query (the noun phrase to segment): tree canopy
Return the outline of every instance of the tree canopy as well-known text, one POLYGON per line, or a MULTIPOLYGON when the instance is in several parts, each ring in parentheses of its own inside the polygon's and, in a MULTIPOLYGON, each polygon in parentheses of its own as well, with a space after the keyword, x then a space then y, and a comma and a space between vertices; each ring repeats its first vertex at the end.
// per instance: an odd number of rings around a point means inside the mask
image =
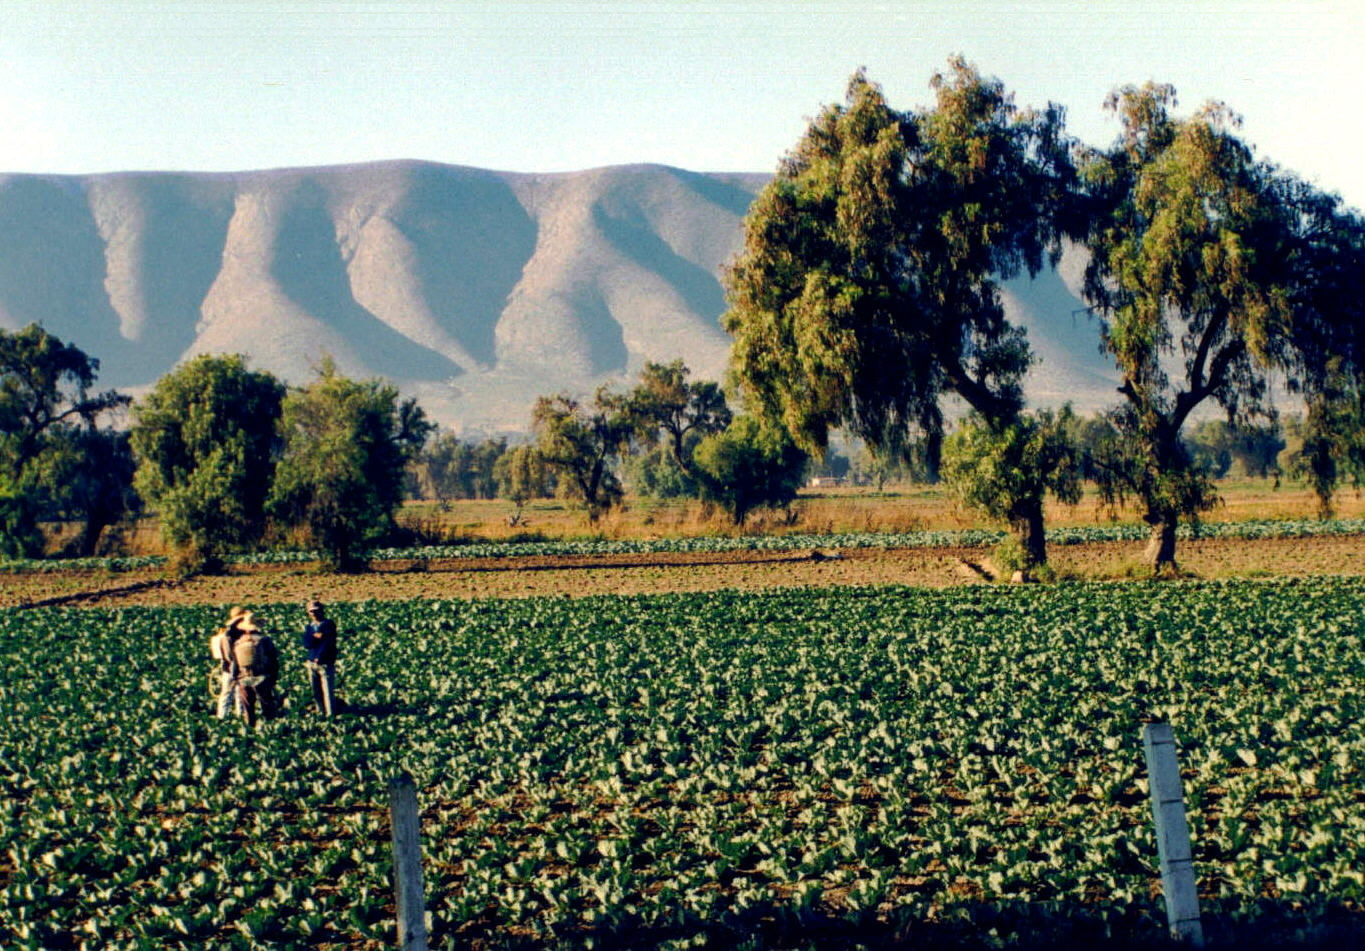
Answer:
POLYGON ((1199 467, 1180 434, 1196 408, 1208 401, 1220 407, 1235 427, 1248 429, 1275 417, 1270 397, 1270 374, 1282 371, 1325 414, 1350 402, 1332 394, 1351 389, 1360 365, 1338 360, 1332 354, 1347 343, 1340 304, 1324 299, 1320 279, 1325 272, 1344 276, 1338 249, 1329 250, 1313 234, 1326 209, 1312 189, 1294 185, 1255 156, 1237 134, 1239 119, 1221 104, 1210 104, 1186 119, 1172 115, 1176 94, 1170 86, 1151 84, 1117 90, 1107 103, 1123 123, 1120 139, 1109 151, 1092 154, 1083 167, 1093 210, 1085 293, 1100 315, 1103 345, 1119 369, 1124 404, 1114 417, 1129 443, 1129 465, 1113 469, 1118 481, 1108 489, 1130 492, 1152 532, 1146 556, 1157 570, 1174 567, 1177 522, 1211 508, 1216 498, 1207 470, 1199 467))
MULTIPOLYGON (((745 245, 727 278, 730 308, 723 321, 734 337, 732 369, 753 412, 783 427, 805 448, 822 452, 832 428, 846 427, 867 444, 894 455, 917 435, 926 438, 934 459, 944 431, 944 396, 957 395, 991 428, 1014 426, 1023 407, 1021 380, 1032 359, 1023 330, 1006 320, 997 283, 1023 270, 1034 273, 1059 253, 1061 233, 1071 225, 1074 170, 1059 108, 1020 110, 998 80, 988 79, 961 59, 953 59, 947 72, 933 77, 934 107, 902 113, 889 107, 881 90, 860 72, 849 83, 845 103, 823 109, 754 204, 745 223, 745 245)), ((1030 513, 1013 527, 1031 534, 1026 549, 1043 559, 1042 497, 1019 502, 1030 513)))
POLYGON ((754 416, 742 415, 734 418, 724 430, 710 434, 700 441, 695 451, 694 469, 698 474, 702 498, 721 507, 736 526, 742 525, 753 510, 761 507, 780 508, 791 504, 804 480, 809 458, 785 430, 764 424, 754 416))
POLYGON ((566 394, 539 397, 533 407, 532 420, 537 437, 536 445, 546 465, 559 474, 559 489, 584 506, 590 522, 595 522, 609 509, 620 502, 624 493, 615 467, 627 448, 636 425, 622 398, 604 386, 598 389, 590 405, 566 394))
POLYGON ((1306 476, 1317 494, 1321 516, 1331 515, 1334 488, 1345 475, 1358 485, 1365 473, 1365 327, 1365 219, 1355 210, 1343 208, 1338 196, 1327 194, 1287 173, 1277 173, 1272 182, 1275 197, 1283 204, 1292 236, 1281 263, 1288 272, 1289 299, 1292 311, 1289 385, 1303 395, 1306 411, 1300 447, 1291 460, 1295 475, 1306 476))
POLYGON ((142 498, 159 513, 162 533, 186 570, 215 569, 225 553, 249 546, 261 539, 265 526, 265 505, 274 472, 278 422, 285 386, 269 373, 250 370, 242 355, 202 355, 187 361, 159 380, 148 395, 134 407, 132 445, 138 461, 135 485, 142 498))
POLYGON ((302 527, 327 564, 345 571, 361 566, 365 547, 394 528, 394 516, 401 502, 405 467, 435 429, 413 399, 401 400, 394 386, 377 379, 358 381, 339 375, 330 359, 322 365, 317 379, 307 387, 290 391, 283 401, 280 427, 283 443, 269 502, 272 514, 284 524, 302 527))
MULTIPOLYGON (((987 514, 990 518, 1012 526, 1032 516, 1034 502, 1049 493, 1063 503, 1073 505, 1080 501, 1082 492, 1080 455, 1069 435, 1075 417, 1068 406, 1057 412, 1046 410, 1020 415, 1011 424, 990 426, 979 417, 969 417, 945 440, 943 466, 945 478, 962 502, 987 514)), ((1009 546, 1012 564, 1001 566, 1026 571, 1044 560, 1040 552, 1009 546)), ((1020 546, 1038 541, 1038 535, 1020 527, 1015 532, 1015 544, 1020 546)))
MULTIPOLYGON (((91 394, 100 362, 33 323, 17 331, 0 331, 0 553, 18 556, 41 555, 45 542, 37 523, 44 509, 72 501, 75 487, 64 482, 62 476, 79 463, 74 456, 91 439, 103 414, 127 405, 130 398, 113 391, 91 394)), ((83 536, 91 550, 100 533, 95 526, 102 516, 87 524, 83 536)), ((118 475, 116 468, 104 473, 110 480, 118 475)), ((113 517, 122 516, 124 506, 113 517)), ((122 493, 126 485, 113 491, 122 493)))
POLYGON ((633 422, 637 438, 648 447, 662 443, 666 447, 674 463, 687 475, 695 478, 691 455, 696 443, 705 436, 723 431, 730 423, 732 416, 720 386, 712 381, 689 381, 690 371, 679 358, 667 364, 647 362, 636 385, 628 394, 624 409, 633 422))

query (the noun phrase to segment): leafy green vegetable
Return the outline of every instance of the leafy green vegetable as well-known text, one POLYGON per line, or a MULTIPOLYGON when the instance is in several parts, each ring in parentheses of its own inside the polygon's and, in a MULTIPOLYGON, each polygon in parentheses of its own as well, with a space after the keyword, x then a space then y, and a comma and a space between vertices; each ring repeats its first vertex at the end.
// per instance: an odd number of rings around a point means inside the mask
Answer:
POLYGON ((384 943, 393 937, 386 781, 403 769, 419 782, 428 902, 437 942, 573 944, 631 934, 781 939, 819 922, 855 930, 942 927, 990 943, 1078 933, 1153 937, 1164 930, 1139 736, 1144 718, 1170 719, 1180 744, 1206 920, 1311 924, 1360 907, 1365 897, 1365 701, 1359 688, 1365 661, 1365 581, 1329 580, 974 588, 940 592, 900 588, 707 593, 658 597, 337 604, 344 641, 340 686, 351 712, 332 721, 308 715, 301 659, 288 657, 295 606, 259 611, 286 650, 285 715, 256 731, 212 717, 204 669, 215 609, 35 610, 0 614, 0 928, 17 946, 384 943))

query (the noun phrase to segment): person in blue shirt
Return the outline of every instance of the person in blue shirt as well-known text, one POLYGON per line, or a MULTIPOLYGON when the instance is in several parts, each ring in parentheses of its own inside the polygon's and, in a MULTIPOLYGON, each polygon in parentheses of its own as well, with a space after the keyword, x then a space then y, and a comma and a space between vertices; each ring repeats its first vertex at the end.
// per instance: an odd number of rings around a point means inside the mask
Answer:
POLYGON ((335 691, 335 669, 337 658, 337 629, 334 621, 326 616, 324 607, 320 601, 310 600, 305 607, 310 620, 303 630, 302 644, 307 653, 305 664, 314 700, 319 711, 328 717, 335 714, 338 703, 335 691))

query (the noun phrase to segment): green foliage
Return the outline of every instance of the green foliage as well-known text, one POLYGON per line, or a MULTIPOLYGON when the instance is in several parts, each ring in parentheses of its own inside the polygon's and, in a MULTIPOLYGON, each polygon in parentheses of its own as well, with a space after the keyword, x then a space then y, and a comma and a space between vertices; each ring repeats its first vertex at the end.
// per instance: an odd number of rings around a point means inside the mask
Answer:
POLYGON ((366 549, 393 529, 395 514, 401 503, 404 469, 434 429, 412 399, 400 401, 396 387, 378 380, 355 381, 339 375, 330 361, 325 361, 317 380, 304 389, 290 391, 283 401, 280 429, 283 436, 282 453, 269 499, 270 513, 283 523, 303 527, 330 567, 349 571, 361 566, 366 549))
MULTIPOLYGON (((832 946, 912 933, 957 947, 1096 945, 1102 935, 1136 948, 1166 941, 1140 736, 1144 719, 1169 720, 1178 737, 1205 926, 1238 947, 1248 938, 1291 945, 1294 933, 1350 921, 1336 946, 1357 944, 1365 862, 1365 697, 1358 688, 1365 583, 1324 579, 1279 583, 1074 585, 934 591, 901 588, 708 593, 657 597, 345 604, 334 609, 345 639, 340 685, 352 714, 330 720, 299 715, 305 699, 285 676, 285 717, 256 732, 210 716, 205 639, 222 615, 214 609, 38 610, 0 614, 0 689, 8 716, 0 740, 0 839, 10 862, 0 883, 0 929, 15 946, 375 945, 392 940, 387 782, 401 770, 415 776, 422 806, 424 865, 435 947, 631 945, 641 935, 715 946, 797 947, 810 940, 813 920, 832 946)), ((290 624, 298 606, 255 606, 266 626, 290 624)))
POLYGON ((716 383, 707 381, 688 382, 690 371, 680 359, 668 364, 647 362, 636 385, 625 398, 624 410, 635 424, 635 437, 647 447, 665 445, 678 469, 695 479, 691 454, 700 438, 721 432, 729 425, 732 417, 721 389, 716 383))
POLYGON ((742 415, 733 419, 724 431, 707 436, 699 444, 694 454, 694 469, 699 475, 703 498, 721 506, 736 525, 742 525, 750 512, 759 507, 785 507, 793 501, 804 479, 810 457, 783 431, 765 425, 754 417, 742 415))
POLYGON ((1081 470, 1076 449, 1068 437, 1075 416, 1068 407, 1055 414, 1049 411, 1020 415, 1007 425, 993 426, 978 416, 969 417, 944 441, 942 474, 956 495, 968 506, 984 512, 989 518, 1015 527, 1021 562, 1013 567, 1026 571, 1041 562, 1044 496, 1049 493, 1065 504, 1077 504, 1082 495, 1081 470))
POLYGON ((782 423, 806 448, 824 448, 830 427, 844 425, 870 445, 894 448, 916 428, 933 434, 941 429, 940 396, 952 391, 993 422, 1007 419, 1020 408, 1019 381, 1030 360, 1022 332, 1005 321, 996 282, 1023 269, 1035 271, 1054 247, 1072 173, 1059 110, 1020 111, 1000 82, 984 78, 963 60, 952 60, 949 73, 934 77, 935 107, 922 112, 896 112, 861 72, 851 79, 844 106, 827 106, 785 160, 746 218, 745 247, 728 278, 731 308, 724 320, 734 337, 733 369, 760 416, 782 423))
POLYGON ((898 458, 917 435, 930 447, 929 470, 935 469, 943 426, 942 399, 954 393, 995 428, 1012 425, 1022 408, 1021 378, 1032 361, 1023 330, 1006 321, 997 282, 1025 270, 1035 273, 1057 251, 1074 175, 1059 108, 1036 112, 1017 109, 1002 84, 956 58, 947 73, 934 77, 935 106, 925 111, 891 110, 880 89, 859 72, 850 82, 844 106, 829 106, 819 115, 755 202, 746 220, 744 248, 729 275, 726 328, 735 336, 731 367, 755 413, 790 432, 800 446, 823 450, 831 428, 842 426, 889 458, 898 458))
POLYGON ((851 460, 851 473, 855 481, 874 484, 880 493, 888 482, 905 481, 921 484, 937 484, 940 480, 940 468, 942 450, 940 439, 916 439, 894 452, 859 442, 851 460))
MULTIPOLYGON (((41 555, 45 542, 37 524, 45 509, 70 488, 57 477, 63 469, 56 457, 66 457, 66 467, 82 465, 82 461, 69 457, 95 445, 80 433, 94 430, 100 414, 126 406, 130 399, 111 390, 94 396, 90 393, 100 362, 33 323, 17 331, 0 330, 0 552, 12 555, 41 555)), ((119 472, 108 473, 111 480, 119 472)))
POLYGON ((1307 411, 1298 446, 1290 461, 1295 473, 1309 477, 1318 498, 1320 516, 1331 515, 1333 494, 1339 482, 1348 479, 1358 486, 1365 473, 1365 221, 1357 211, 1343 208, 1339 196, 1324 193, 1286 173, 1277 173, 1271 182, 1290 225, 1292 234, 1282 258, 1292 312, 1289 385, 1302 393, 1307 411))
MULTIPOLYGON (((733 418, 719 384, 707 381, 688 382, 690 371, 680 359, 668 364, 646 363, 638 382, 625 397, 624 411, 633 424, 635 438, 645 450, 630 460, 631 478, 638 492, 655 498, 694 497, 712 501, 736 497, 736 485, 718 483, 712 471, 698 463, 696 454, 703 441, 726 431, 733 418)), ((724 477, 732 479, 742 476, 737 470, 730 470, 724 477)))
POLYGON ((1233 438, 1226 420, 1205 420, 1198 425, 1184 438, 1193 463, 1196 467, 1207 472, 1212 478, 1217 479, 1225 477, 1232 467, 1233 458, 1231 449, 1233 438))
POLYGON ((1120 444, 1122 437, 1112 418, 1112 414, 1097 413, 1089 417, 1071 416, 1068 421, 1066 437, 1076 451, 1082 479, 1098 483, 1106 478, 1104 470, 1107 463, 1122 452, 1120 444))
POLYGON ((142 498, 159 514, 163 537, 177 552, 182 566, 189 570, 219 566, 226 553, 255 545, 265 529, 265 506, 274 470, 278 423, 285 387, 269 373, 249 370, 242 355, 200 355, 160 379, 147 396, 135 406, 131 438, 138 465, 134 483, 142 498))
POLYGON ((1015 572, 1027 572, 1033 568, 1027 551, 1016 536, 1008 536, 1001 541, 992 549, 991 556, 995 565, 1007 579, 1015 572))
POLYGON ((1261 478, 1279 474, 1278 457, 1286 446, 1276 423, 1233 427, 1225 419, 1203 420, 1190 431, 1186 441, 1196 466, 1207 470, 1213 478, 1224 478, 1236 464, 1243 476, 1261 478))
POLYGON ((83 426, 63 428, 55 434, 53 449, 42 462, 42 482, 50 487, 49 492, 54 512, 64 518, 79 521, 83 527, 70 546, 70 553, 80 557, 90 557, 94 555, 104 531, 141 508, 141 500, 132 489, 137 465, 129 434, 125 431, 83 426))
POLYGON ((1268 401, 1268 374, 1283 371, 1321 415, 1320 442, 1309 451, 1326 453, 1314 467, 1323 491, 1333 482, 1331 434, 1343 428, 1326 420, 1349 402, 1364 364, 1356 361, 1360 304, 1339 300, 1342 281, 1356 282, 1365 236, 1359 222, 1336 212, 1337 201, 1262 164, 1235 133, 1240 121, 1222 105, 1211 104, 1188 119, 1171 115, 1176 96, 1172 87, 1150 84, 1117 90, 1108 103, 1124 123, 1122 136, 1109 152, 1093 155, 1084 167, 1094 205, 1085 293, 1103 315, 1102 340, 1121 374, 1125 409, 1113 418, 1132 446, 1128 467, 1115 471, 1153 529, 1149 557, 1156 567, 1175 565, 1174 526, 1179 519, 1196 517, 1215 501, 1199 457, 1182 444, 1181 433, 1192 412, 1208 400, 1222 408, 1234 430, 1245 432, 1274 416, 1268 401))
POLYGON ((508 451, 506 438, 489 438, 476 443, 465 442, 451 432, 440 432, 414 456, 409 465, 409 473, 414 483, 412 495, 418 498, 428 498, 443 502, 453 499, 491 499, 499 496, 496 468, 499 461, 508 451))
POLYGON ((10 558, 23 558, 42 554, 44 539, 37 523, 36 510, 31 493, 6 474, 0 472, 0 555, 10 558))
POLYGON ((1286 445, 1276 462, 1293 478, 1306 480, 1314 490, 1318 500, 1318 516, 1328 520, 1333 514, 1333 496, 1339 482, 1347 478, 1358 489, 1365 474, 1365 468, 1357 460, 1365 457, 1365 410, 1330 398, 1315 400, 1307 417, 1293 417, 1286 422, 1286 445))
POLYGON ((591 522, 596 522, 605 511, 621 502, 623 491, 616 466, 628 447, 637 423, 624 399, 604 386, 598 389, 590 406, 566 394, 538 397, 532 415, 538 449, 546 464, 557 474, 560 491, 583 505, 591 522))
MULTIPOLYGON (((637 495, 654 499, 699 498, 703 495, 700 484, 696 478, 683 471, 675 460, 671 449, 658 445, 631 454, 624 468, 626 482, 631 491, 637 495)), ((695 448, 701 437, 693 435, 687 442, 685 450, 689 463, 695 453, 695 448)))
POLYGON ((550 478, 545 459, 537 448, 528 445, 517 447, 500 455, 494 467, 498 496, 513 501, 518 513, 513 517, 519 522, 522 508, 530 499, 547 497, 550 490, 550 478))

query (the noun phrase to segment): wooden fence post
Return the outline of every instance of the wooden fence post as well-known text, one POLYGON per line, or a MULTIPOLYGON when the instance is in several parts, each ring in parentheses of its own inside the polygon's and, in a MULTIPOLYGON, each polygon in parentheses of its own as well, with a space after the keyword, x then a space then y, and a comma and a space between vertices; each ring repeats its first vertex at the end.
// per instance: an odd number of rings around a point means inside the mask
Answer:
POLYGON ((1171 936, 1177 940, 1187 942, 1198 949, 1204 947, 1189 832, 1173 732, 1168 723, 1149 723, 1144 726, 1143 734, 1163 890, 1171 936))
POLYGON ((428 951, 428 937, 426 923, 420 841, 420 822, 414 780, 405 771, 390 781, 389 787, 391 812, 394 879, 396 899, 398 946, 406 951, 428 951))

